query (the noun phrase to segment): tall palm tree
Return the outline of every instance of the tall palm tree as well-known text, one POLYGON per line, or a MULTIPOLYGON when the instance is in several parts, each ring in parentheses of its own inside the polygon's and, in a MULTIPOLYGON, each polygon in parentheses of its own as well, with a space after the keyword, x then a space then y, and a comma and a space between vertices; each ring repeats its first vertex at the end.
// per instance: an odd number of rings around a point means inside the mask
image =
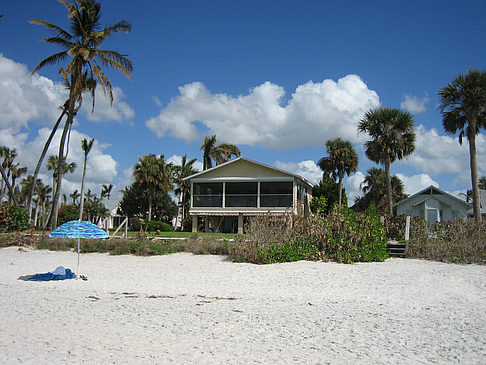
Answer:
POLYGON ((341 207, 342 199, 342 184, 345 173, 348 176, 356 171, 358 166, 358 156, 351 143, 338 137, 338 138, 327 140, 326 145, 328 156, 322 158, 318 161, 318 165, 323 172, 323 178, 330 177, 336 181, 337 179, 339 184, 338 206, 341 207))
POLYGON ((15 199, 15 185, 16 181, 19 177, 27 172, 27 167, 19 167, 19 163, 16 163, 10 167, 11 173, 11 186, 13 194, 9 194, 9 202, 10 204, 13 199, 15 199))
POLYGON ((217 165, 228 161, 233 155, 239 157, 241 153, 237 146, 231 144, 223 143, 219 145, 216 145, 216 134, 211 136, 207 136, 205 137, 203 145, 201 145, 200 150, 203 150, 203 170, 207 169, 212 168, 212 160, 214 160, 217 165))
MULTIPOLYGON (((36 180, 41 167, 51 142, 56 132, 59 125, 66 114, 66 110, 68 101, 66 101, 63 107, 59 107, 62 111, 60 116, 53 127, 49 136, 45 144, 38 161, 34 172, 33 179, 36 180)), ((35 193, 36 185, 32 184, 27 204, 29 213, 29 224, 31 220, 32 200, 35 193)))
POLYGON ((158 157, 153 154, 150 154, 139 157, 139 162, 135 165, 133 174, 135 178, 136 182, 140 183, 146 190, 148 198, 148 221, 151 221, 152 211, 152 200, 154 195, 157 190, 161 190, 168 193, 173 187, 173 165, 165 162, 163 154, 158 157))
MULTIPOLYGON (((119 32, 129 33, 131 29, 130 23, 124 20, 101 29, 101 3, 94 0, 59 0, 67 9, 70 20, 70 27, 68 31, 48 21, 37 19, 30 20, 31 23, 41 25, 53 32, 54 36, 45 38, 41 41, 62 47, 62 51, 54 54, 42 60, 32 73, 35 73, 45 66, 63 62, 66 58, 71 57, 69 64, 64 68, 60 68, 60 73, 69 86, 69 96, 66 108, 67 117, 61 137, 58 156, 59 160, 65 158, 64 149, 67 133, 70 129, 75 115, 82 103, 82 95, 85 90, 89 90, 93 98, 93 109, 96 84, 100 84, 104 92, 108 93, 111 103, 113 99, 112 86, 101 66, 106 66, 120 71, 129 78, 133 70, 132 63, 126 56, 115 51, 100 49, 103 42, 114 33, 119 32)), ((58 209, 56 203, 61 193, 62 167, 58 166, 58 178, 50 221, 50 226, 52 230, 56 226, 58 209)))
POLYGON ((214 152, 216 144, 216 135, 211 135, 213 136, 207 136, 204 138, 204 142, 202 146, 201 144, 200 150, 203 150, 203 171, 212 167, 212 159, 214 156, 214 152))
POLYGON ((365 132, 369 134, 372 139, 365 143, 365 154, 371 160, 377 163, 384 165, 386 174, 386 187, 388 208, 387 213, 393 215, 392 206, 393 204, 390 165, 396 160, 400 160, 414 152, 415 148, 415 137, 413 116, 410 113, 395 109, 383 107, 375 110, 368 111, 360 122, 358 129, 359 132, 365 132))
MULTIPOLYGON (((87 160, 88 155, 92 147, 94 140, 94 139, 89 140, 89 142, 85 137, 81 142, 81 147, 83 151, 84 155, 84 160, 83 171, 82 180, 81 191, 80 196, 83 197, 85 181, 86 172, 87 160)), ((82 220, 84 203, 84 199, 81 199, 80 203, 79 216, 79 220, 82 220)))
MULTIPOLYGON (((53 185, 52 183, 53 199, 49 221, 53 220, 52 219, 52 215, 57 211, 60 204, 61 196, 57 193, 56 189, 60 187, 59 182, 59 170, 61 170, 61 179, 64 174, 69 173, 73 173, 77 166, 75 162, 68 163, 67 165, 65 157, 62 158, 62 162, 63 163, 59 164, 58 156, 54 155, 50 155, 46 166, 48 171, 53 171, 53 185)), ((52 229, 51 225, 48 226, 52 229)))
MULTIPOLYGON (((178 207, 179 211, 177 216, 177 220, 180 216, 183 220, 185 217, 185 206, 187 194, 190 188, 190 184, 185 178, 197 172, 193 166, 197 159, 187 160, 187 154, 182 157, 181 164, 174 166, 174 183, 177 187, 174 192, 179 195, 179 202, 178 207)), ((178 226, 178 220, 175 226, 178 226)))
POLYGON ((46 204, 49 200, 52 189, 50 186, 46 185, 41 185, 41 187, 37 189, 38 199, 42 207, 42 214, 41 219, 42 227, 45 228, 47 223, 46 219, 47 215, 46 208, 46 204))
POLYGON ((468 139, 472 188, 473 211, 476 222, 481 221, 480 202, 478 182, 476 147, 475 139, 481 128, 486 128, 486 72, 471 69, 464 75, 460 74, 455 77, 452 82, 441 89, 438 93, 441 99, 440 104, 440 110, 443 117, 443 126, 445 131, 452 134, 459 132, 459 143, 462 144, 462 140, 465 135, 468 139))

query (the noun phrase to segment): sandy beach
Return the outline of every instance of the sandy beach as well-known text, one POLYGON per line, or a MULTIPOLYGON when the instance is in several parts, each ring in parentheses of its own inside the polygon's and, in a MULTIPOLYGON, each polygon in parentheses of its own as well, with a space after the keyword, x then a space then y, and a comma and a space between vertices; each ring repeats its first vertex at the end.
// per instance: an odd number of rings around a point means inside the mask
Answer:
POLYGON ((113 256, 106 254, 81 254, 80 274, 88 276, 88 281, 76 280, 33 282, 16 280, 21 275, 52 271, 60 265, 76 270, 76 253, 10 248, 0 249, 0 305, 2 313, 0 340, 0 362, 8 364, 25 363, 115 363, 238 364, 261 363, 336 364, 342 363, 371 364, 486 363, 486 266, 449 264, 407 259, 390 259, 385 262, 347 265, 321 262, 300 262, 260 266, 228 262, 222 256, 200 256, 184 253, 153 257, 113 256))

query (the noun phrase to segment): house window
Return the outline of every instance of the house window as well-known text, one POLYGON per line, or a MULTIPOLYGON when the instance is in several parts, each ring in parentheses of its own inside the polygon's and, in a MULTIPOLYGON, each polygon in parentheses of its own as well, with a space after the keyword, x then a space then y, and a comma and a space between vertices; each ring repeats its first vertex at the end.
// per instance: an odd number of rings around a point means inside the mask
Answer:
POLYGON ((293 182, 260 182, 260 207, 293 207, 293 182))
POLYGON ((193 207, 222 207, 223 183, 193 183, 193 207))
POLYGON ((225 207, 257 207, 258 182, 227 182, 225 185, 225 207))

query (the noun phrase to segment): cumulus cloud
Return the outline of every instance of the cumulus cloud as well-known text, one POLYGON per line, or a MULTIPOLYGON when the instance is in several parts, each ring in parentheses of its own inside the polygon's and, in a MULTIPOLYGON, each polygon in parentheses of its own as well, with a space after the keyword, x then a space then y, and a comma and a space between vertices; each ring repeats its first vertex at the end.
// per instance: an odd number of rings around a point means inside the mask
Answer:
POLYGON ((113 121, 120 122, 134 118, 135 112, 124 100, 126 97, 122 90, 118 87, 113 87, 113 95, 114 99, 111 105, 108 95, 105 95, 101 87, 98 87, 95 92, 95 108, 93 113, 92 110, 92 99, 91 94, 85 93, 83 100, 82 109, 88 119, 92 121, 113 121))
POLYGON ((438 188, 439 184, 435 181, 427 174, 419 174, 411 176, 407 176, 398 172, 396 175, 403 182, 404 186, 404 192, 409 195, 414 194, 426 188, 431 185, 432 185, 438 188))
POLYGON ((59 106, 64 104, 68 94, 64 87, 59 83, 55 83, 47 78, 35 74, 31 76, 26 66, 9 59, 0 54, 0 112, 2 117, 0 119, 0 128, 3 134, 14 134, 19 132, 22 127, 27 127, 30 121, 46 121, 50 124, 57 119, 60 113, 59 106))
POLYGON ((348 205, 351 206, 353 205, 356 197, 361 196, 363 195, 361 191, 360 187, 365 178, 365 174, 360 171, 357 171, 356 173, 350 176, 344 180, 344 185, 346 189, 346 194, 348 198, 348 205))
MULTIPOLYGON (((183 156, 177 155, 173 155, 167 159, 167 162, 171 163, 175 165, 181 165, 183 156)), ((198 160, 196 160, 194 164, 192 166, 195 170, 200 171, 204 170, 203 169, 203 163, 198 160)))
POLYGON ((313 184, 318 184, 321 179, 323 174, 322 170, 318 167, 314 161, 310 160, 307 160, 296 163, 294 162, 285 162, 277 161, 273 164, 276 168, 296 174, 304 178, 313 184))
POLYGON ((235 97, 224 94, 212 94, 201 82, 193 82, 179 88, 179 93, 158 116, 147 121, 146 125, 161 137, 168 135, 187 141, 201 139, 202 135, 195 126, 200 122, 207 130, 204 134, 215 134, 222 140, 235 144, 242 144, 282 149, 288 149, 304 146, 315 146, 322 145, 324 140, 339 136, 355 142, 359 140, 357 133, 357 125, 366 111, 379 106, 379 97, 356 75, 348 75, 336 81, 327 80, 317 83, 311 81, 297 87, 287 104, 283 105, 285 90, 280 86, 266 82, 250 90, 248 94, 235 97))
POLYGON ((422 113, 426 111, 426 105, 427 105, 429 101, 429 97, 427 96, 420 98, 416 96, 410 94, 406 94, 408 95, 405 95, 405 100, 402 101, 400 105, 401 109, 403 109, 411 113, 416 114, 422 113))
MULTIPOLYGON (((469 175, 469 151, 467 139, 464 139, 462 146, 458 142, 458 138, 444 135, 439 135, 435 128, 428 130, 424 125, 419 125, 416 129, 416 151, 407 159, 401 162, 415 167, 428 174, 435 175, 447 173, 451 173, 458 174, 459 177, 465 177, 466 181, 469 175)), ((481 134, 476 137, 478 168, 479 175, 486 174, 486 137, 481 134)))

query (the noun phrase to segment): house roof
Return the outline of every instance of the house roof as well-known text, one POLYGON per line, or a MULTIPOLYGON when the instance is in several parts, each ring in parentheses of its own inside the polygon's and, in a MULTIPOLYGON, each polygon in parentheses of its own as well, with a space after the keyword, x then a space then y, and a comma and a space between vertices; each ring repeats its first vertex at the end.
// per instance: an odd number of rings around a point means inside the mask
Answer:
POLYGON ((314 185, 309 182, 303 177, 297 174, 280 169, 261 163, 242 157, 239 157, 234 159, 206 170, 197 173, 187 177, 182 180, 191 180, 191 179, 204 177, 204 175, 216 170, 225 168, 226 166, 237 163, 239 161, 245 161, 252 164, 272 170, 277 172, 297 178, 301 180, 306 184, 311 187, 314 185))
MULTIPOLYGON (((432 185, 430 185, 430 186, 394 204, 394 207, 400 205, 405 202, 406 202, 419 195, 430 195, 434 194, 439 195, 444 195, 456 201, 469 207, 472 205, 463 200, 451 194, 436 187, 432 185)), ((428 199, 429 198, 425 198, 422 202, 428 199)))

